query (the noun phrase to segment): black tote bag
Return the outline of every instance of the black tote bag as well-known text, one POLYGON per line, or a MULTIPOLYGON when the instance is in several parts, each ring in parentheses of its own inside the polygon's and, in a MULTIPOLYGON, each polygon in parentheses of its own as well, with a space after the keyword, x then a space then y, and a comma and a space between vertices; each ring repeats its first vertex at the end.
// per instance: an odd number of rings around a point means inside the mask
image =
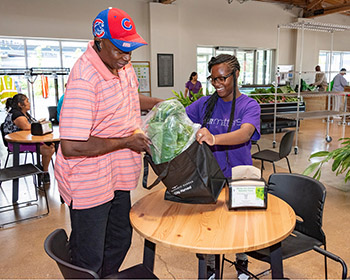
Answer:
POLYGON ((169 162, 159 164, 155 164, 149 154, 144 155, 144 166, 143 187, 147 189, 151 189, 161 181, 163 182, 167 189, 165 193, 165 199, 177 202, 196 204, 205 204, 216 203, 218 197, 222 189, 226 183, 226 179, 223 174, 212 152, 206 143, 199 144, 196 140, 190 147, 169 162), (149 163, 158 177, 149 187, 147 184, 149 163))

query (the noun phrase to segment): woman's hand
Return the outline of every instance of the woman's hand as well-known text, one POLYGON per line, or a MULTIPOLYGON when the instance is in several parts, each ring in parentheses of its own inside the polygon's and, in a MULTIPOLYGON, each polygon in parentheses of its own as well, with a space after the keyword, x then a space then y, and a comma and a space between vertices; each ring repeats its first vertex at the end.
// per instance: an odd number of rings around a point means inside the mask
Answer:
POLYGON ((196 134, 196 139, 201 145, 204 142, 211 146, 215 145, 215 136, 209 132, 210 131, 206 128, 201 128, 196 134))

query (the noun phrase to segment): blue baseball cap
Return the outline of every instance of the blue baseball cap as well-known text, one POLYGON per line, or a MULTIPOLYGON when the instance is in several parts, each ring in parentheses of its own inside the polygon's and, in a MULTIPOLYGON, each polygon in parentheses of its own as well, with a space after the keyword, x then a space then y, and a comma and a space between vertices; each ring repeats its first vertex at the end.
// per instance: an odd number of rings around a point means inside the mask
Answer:
POLYGON ((130 16, 124 11, 116 8, 109 8, 99 13, 94 20, 92 25, 92 29, 94 37, 101 38, 105 38, 110 40, 116 47, 122 51, 127 52, 133 51, 137 48, 147 44, 141 36, 136 32, 136 28, 134 23, 130 16))

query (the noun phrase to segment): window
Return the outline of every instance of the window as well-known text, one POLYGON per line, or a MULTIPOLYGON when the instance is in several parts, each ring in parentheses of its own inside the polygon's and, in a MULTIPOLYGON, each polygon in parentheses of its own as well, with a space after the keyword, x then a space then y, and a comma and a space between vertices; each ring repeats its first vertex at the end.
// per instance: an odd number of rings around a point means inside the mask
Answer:
MULTIPOLYGON (((76 61, 80 56, 86 50, 88 41, 76 41, 44 39, 35 39, 27 38, 23 39, 11 38, 0 38, 0 68, 12 68, 10 69, 40 67, 60 68, 62 67, 71 69, 76 61)), ((56 106, 56 97, 55 80, 53 76, 48 76, 49 88, 49 94, 48 98, 43 98, 41 86, 42 76, 37 76, 27 77, 23 76, 11 76, 18 85, 18 91, 27 95, 31 102, 31 114, 37 119, 48 117, 48 111, 47 106, 56 106)), ((58 76, 58 90, 59 98, 64 92, 64 85, 69 76, 58 76)))
POLYGON ((63 67, 71 69, 76 61, 85 51, 87 47, 87 42, 76 42, 64 41, 61 43, 62 49, 62 57, 63 67))
POLYGON ((26 66, 25 59, 24 44, 24 40, 16 39, 4 39, 0 38, 0 67, 3 68, 25 68, 26 66))
POLYGON ((201 83, 202 84, 203 92, 204 94, 207 90, 211 92, 213 88, 211 84, 207 79, 207 78, 210 74, 208 70, 208 63, 213 55, 214 55, 214 49, 210 47, 198 47, 197 50, 197 67, 198 79, 201 83))
POLYGON ((350 68, 350 52, 340 52, 334 51, 332 54, 332 63, 331 67, 330 80, 329 78, 330 60, 331 54, 330 56, 330 51, 320 51, 319 54, 319 64, 321 68, 322 71, 326 73, 327 80, 328 82, 333 80, 334 76, 338 74, 341 68, 346 68, 348 71, 350 68))
POLYGON ((273 75, 272 71, 274 70, 273 60, 274 50, 269 50, 245 49, 230 47, 197 47, 197 65, 198 79, 202 84, 204 90, 208 89, 211 94, 214 90, 213 86, 205 78, 210 75, 207 68, 208 63, 212 57, 221 54, 228 54, 236 56, 240 64, 241 69, 238 81, 239 86, 245 86, 266 85, 271 84, 273 75))

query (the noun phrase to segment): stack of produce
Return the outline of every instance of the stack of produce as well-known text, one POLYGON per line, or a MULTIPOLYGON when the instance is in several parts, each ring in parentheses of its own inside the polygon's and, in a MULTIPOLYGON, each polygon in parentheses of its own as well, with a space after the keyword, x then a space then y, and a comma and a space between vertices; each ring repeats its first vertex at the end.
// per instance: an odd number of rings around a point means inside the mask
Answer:
POLYGON ((181 153, 193 143, 195 139, 195 132, 199 129, 199 125, 194 124, 187 116, 184 106, 179 101, 171 99, 172 100, 167 100, 160 103, 151 110, 147 115, 143 123, 143 129, 152 142, 151 149, 151 154, 153 162, 157 164, 169 161, 181 153))

